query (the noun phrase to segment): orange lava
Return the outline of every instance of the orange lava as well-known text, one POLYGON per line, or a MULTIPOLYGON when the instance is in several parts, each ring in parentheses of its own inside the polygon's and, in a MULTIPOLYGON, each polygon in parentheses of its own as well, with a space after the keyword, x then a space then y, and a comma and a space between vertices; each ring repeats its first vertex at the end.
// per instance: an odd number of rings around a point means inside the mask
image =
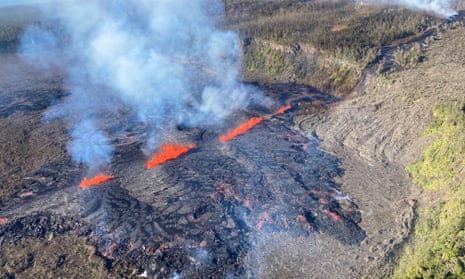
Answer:
POLYGON ((228 134, 220 136, 219 140, 224 143, 233 139, 236 137, 245 133, 264 120, 263 117, 253 117, 246 122, 241 124, 235 129, 229 132, 228 134))
POLYGON ((282 220, 285 228, 288 229, 289 227, 289 225, 287 219, 288 218, 282 217, 282 220))
POLYGON ((4 224, 8 222, 8 219, 6 218, 0 218, 0 224, 4 224))
POLYGON ((257 231, 258 230, 261 230, 265 222, 264 220, 259 220, 256 226, 257 231))
POLYGON ((260 213, 258 220, 259 218, 259 220, 256 226, 257 231, 258 230, 261 230, 264 224, 267 223, 272 224, 276 224, 276 223, 268 213, 269 212, 263 211, 265 212, 260 213))
POLYGON ((20 199, 21 198, 24 198, 33 196, 35 194, 31 191, 27 192, 26 192, 19 194, 20 199))
POLYGON ((197 147, 193 144, 190 144, 186 146, 174 143, 175 144, 162 144, 159 151, 153 155, 151 159, 145 165, 147 169, 153 168, 162 164, 170 160, 171 160, 175 159, 197 147))
POLYGON ((99 174, 94 177, 89 179, 86 177, 85 176, 79 185, 80 188, 87 188, 101 184, 113 179, 115 178, 111 175, 99 174))
POLYGON ((329 204, 329 201, 325 198, 319 198, 319 203, 325 205, 329 204))
POLYGON ((339 221, 341 218, 337 213, 329 211, 329 210, 324 209, 323 211, 322 209, 322 212, 328 215, 335 221, 339 221))
POLYGON ((111 245, 102 252, 102 256, 107 258, 112 259, 114 258, 113 254, 115 249, 117 248, 118 244, 115 242, 114 241, 111 245))
POLYGON ((278 115, 283 114, 287 111, 291 109, 293 107, 289 104, 280 108, 275 112, 274 111, 273 115, 278 115))
POLYGON ((303 223, 307 223, 307 219, 302 215, 300 214, 296 216, 296 220, 303 223))
POLYGON ((304 224, 308 230, 313 232, 314 231, 314 227, 309 223, 308 223, 307 219, 304 215, 300 215, 300 214, 296 216, 296 220, 304 224))
POLYGON ((245 198, 241 201, 243 201, 245 207, 246 207, 251 211, 253 211, 252 201, 250 199, 246 198, 245 198))

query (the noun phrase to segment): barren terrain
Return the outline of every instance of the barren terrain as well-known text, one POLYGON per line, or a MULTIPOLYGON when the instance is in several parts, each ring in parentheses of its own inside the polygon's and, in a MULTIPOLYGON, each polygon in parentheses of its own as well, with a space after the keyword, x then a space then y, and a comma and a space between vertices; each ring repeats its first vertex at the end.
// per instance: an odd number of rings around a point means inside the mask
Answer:
MULTIPOLYGON (((303 116, 296 124, 304 131, 317 134, 322 140, 322 147, 343 158, 345 174, 342 180, 342 189, 357 200, 364 214, 361 225, 367 233, 367 249, 381 252, 372 268, 368 268, 376 278, 388 276, 393 268, 391 264, 397 248, 402 247, 402 242, 409 236, 416 211, 427 207, 436 196, 436 192, 423 192, 411 183, 404 169, 417 159, 432 139, 423 136, 423 131, 432 120, 434 109, 440 105, 449 102, 463 102, 463 77, 465 73, 463 48, 465 44, 464 38, 465 30, 461 28, 447 31, 441 40, 432 41, 426 48, 426 60, 416 67, 383 76, 368 76, 362 92, 353 92, 357 95, 349 100, 339 103, 326 113, 316 118, 307 118, 303 116), (374 267, 380 263, 386 267, 381 269, 374 267)), ((370 253, 363 252, 364 256, 370 253)))
POLYGON ((95 188, 81 190, 77 186, 86 172, 85 168, 72 162, 66 151, 68 139, 65 122, 43 120, 45 110, 69 94, 63 88, 63 74, 55 69, 37 71, 14 54, 0 54, 0 104, 0 274, 0 278, 54 277, 99 278, 150 276, 156 278, 223 278, 227 276, 234 278, 389 278, 403 249, 411 237, 416 216, 434 197, 434 193, 420 191, 411 181, 404 167, 415 161, 430 142, 422 133, 433 118, 433 109, 444 102, 463 101, 465 29, 459 25, 425 42, 425 60, 417 65, 381 75, 370 68, 349 99, 339 100, 311 87, 292 83, 261 85, 261 89, 279 105, 292 104, 292 109, 281 115, 273 115, 273 110, 256 105, 234 115, 227 123, 232 126, 254 116, 264 116, 264 121, 249 132, 225 144, 218 142, 221 130, 180 128, 171 136, 182 143, 194 142, 199 148, 159 168, 147 170, 142 167, 147 159, 137 135, 145 132, 143 127, 129 123, 112 142, 118 149, 109 169, 116 179, 95 188))

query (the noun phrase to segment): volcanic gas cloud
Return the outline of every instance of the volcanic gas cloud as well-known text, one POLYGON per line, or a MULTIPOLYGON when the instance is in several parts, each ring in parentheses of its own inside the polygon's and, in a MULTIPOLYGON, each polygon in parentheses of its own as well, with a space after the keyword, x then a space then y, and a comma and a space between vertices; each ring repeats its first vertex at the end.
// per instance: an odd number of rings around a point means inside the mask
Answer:
POLYGON ((251 100, 264 99, 254 89, 239 82, 241 63, 240 40, 236 33, 222 29, 217 21, 224 11, 223 1, 198 0, 192 1, 180 0, 158 1, 124 0, 66 0, 47 6, 44 12, 58 28, 44 28, 40 25, 32 26, 25 31, 21 40, 20 55, 34 65, 62 67, 67 74, 66 88, 71 94, 48 111, 44 118, 60 118, 68 122, 72 141, 67 147, 75 162, 87 164, 91 170, 100 169, 111 161, 114 150, 111 139, 122 131, 121 123, 141 124, 148 128, 138 139, 146 143, 144 149, 150 152, 159 148, 159 142, 180 124, 189 127, 211 127, 218 124, 232 112, 246 107, 251 100))
POLYGON ((365 0, 364 3, 378 3, 392 5, 401 5, 414 10, 420 10, 446 18, 453 16, 458 13, 451 8, 453 1, 449 0, 365 0))

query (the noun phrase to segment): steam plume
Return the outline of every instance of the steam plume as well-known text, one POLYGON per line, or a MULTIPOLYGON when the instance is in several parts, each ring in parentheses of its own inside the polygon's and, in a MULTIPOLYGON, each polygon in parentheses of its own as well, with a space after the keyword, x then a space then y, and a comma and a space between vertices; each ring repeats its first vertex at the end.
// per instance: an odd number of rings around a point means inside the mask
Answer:
POLYGON ((58 117, 66 119, 70 124, 73 141, 69 146, 69 150, 75 160, 90 165, 110 161, 113 151, 107 138, 111 127, 117 126, 122 117, 132 116, 147 125, 152 133, 145 138, 149 151, 158 146, 160 136, 179 124, 194 126, 218 124, 233 111, 245 107, 250 99, 251 89, 237 81, 241 65, 239 37, 233 32, 221 30, 215 27, 214 16, 221 15, 221 1, 207 0, 91 0, 85 1, 71 0, 57 3, 53 9, 45 11, 51 19, 59 22, 63 29, 58 32, 46 28, 32 27, 23 34, 21 55, 36 65, 57 65, 67 70, 68 75, 67 85, 71 95, 48 112, 47 117, 58 117))
POLYGON ((442 17, 447 18, 453 16, 458 13, 451 8, 452 0, 369 0, 364 2, 374 3, 378 3, 394 5, 401 5, 413 9, 425 11, 442 17))
POLYGON ((51 1, 49 0, 4 0, 0 2, 0 7, 12 6, 25 5, 30 5, 43 4, 51 1))

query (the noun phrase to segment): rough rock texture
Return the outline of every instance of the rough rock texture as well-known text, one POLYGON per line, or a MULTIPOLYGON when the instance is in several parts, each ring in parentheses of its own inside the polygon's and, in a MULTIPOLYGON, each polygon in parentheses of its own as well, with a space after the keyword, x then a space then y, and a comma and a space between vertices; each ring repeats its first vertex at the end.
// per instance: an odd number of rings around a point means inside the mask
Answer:
POLYGON ((343 167, 346 173, 342 179, 342 190, 354 198, 363 212, 361 227, 367 232, 367 240, 356 253, 365 250, 363 254, 375 261, 367 265, 361 264, 376 277, 388 277, 393 268, 389 264, 411 229, 415 208, 425 205, 430 196, 421 193, 409 180, 404 168, 417 159, 431 139, 422 136, 422 132, 432 119, 433 109, 442 103, 454 101, 464 102, 463 85, 465 55, 462 51, 465 45, 465 29, 461 27, 441 34, 442 40, 432 40, 426 47, 426 60, 415 67, 383 76, 368 75, 363 91, 357 92, 354 98, 340 103, 318 117, 308 118, 304 116, 297 120, 296 125, 308 134, 315 133, 321 138, 323 148, 343 158, 343 167), (384 268, 379 269, 380 263, 384 268))
MULTIPOLYGON (((117 152, 107 170, 116 177, 107 183, 88 189, 79 189, 77 185, 86 172, 85 167, 74 164, 66 152, 67 137, 61 121, 42 121, 47 108, 67 95, 60 86, 60 74, 35 71, 13 56, 2 57, 17 75, 6 76, 1 93, 3 116, 2 120, 6 127, 15 123, 21 133, 14 129, 2 134, 4 170, 1 174, 4 204, 0 207, 0 245, 6 249, 13 249, 33 239, 43 241, 44 246, 57 249, 48 245, 54 236, 78 237, 95 246, 95 253, 105 259, 109 268, 128 265, 151 276, 164 278, 179 275, 191 278, 222 278, 226 276, 260 276, 244 262, 250 249, 257 246, 263 236, 280 232, 287 238, 305 239, 314 234, 323 234, 344 247, 357 246, 365 239, 366 234, 358 225, 361 221, 361 213, 356 203, 342 192, 336 180, 343 172, 338 158, 319 149, 319 139, 310 133, 306 138, 293 128, 293 118, 296 108, 279 115, 272 114, 280 105, 289 103, 297 108, 303 103, 314 104, 316 112, 336 100, 311 88, 294 84, 286 84, 263 87, 264 92, 277 101, 275 107, 251 106, 246 112, 239 112, 230 118, 227 127, 233 127, 253 116, 263 116, 264 120, 247 133, 225 143, 219 142, 219 136, 227 132, 228 128, 191 129, 180 127, 165 137, 184 144, 193 143, 198 147, 181 157, 149 170, 143 168, 148 156, 143 151, 142 135, 147 132, 143 125, 121 121, 120 133, 111 135, 117 152), (21 79, 23 75, 37 75, 36 79, 21 79)), ((5 263, 8 273, 15 274, 10 265, 5 263)), ((21 269, 16 271, 19 275, 26 271, 21 269)), ((65 269, 73 275, 74 269, 65 269)))
POLYGON ((217 142, 218 131, 188 130, 180 128, 174 138, 180 141, 194 142, 200 147, 177 160, 152 170, 143 170, 143 164, 147 158, 141 150, 141 143, 130 138, 140 132, 136 127, 112 141, 118 148, 110 169, 117 179, 99 187, 82 191, 76 187, 86 170, 73 164, 66 153, 67 137, 63 122, 40 122, 44 109, 67 94, 61 90, 60 73, 34 71, 11 56, 3 56, 1 66, 12 70, 1 77, 0 84, 2 138, 0 168, 1 197, 4 202, 0 208, 0 226, 1 254, 0 271, 7 276, 25 277, 29 275, 70 277, 85 274, 95 278, 128 277, 147 273, 161 278, 174 276, 222 278, 226 276, 255 276, 259 278, 333 278, 388 277, 392 266, 384 265, 393 259, 411 230, 415 209, 426 198, 415 190, 404 171, 405 166, 416 158, 429 140, 421 137, 421 132, 431 118, 432 109, 444 101, 463 100, 465 30, 459 28, 445 33, 440 41, 433 41, 427 48, 427 60, 416 67, 382 77, 367 76, 363 89, 353 99, 336 103, 311 89, 290 84, 278 85, 264 89, 279 102, 291 102, 295 108, 283 116, 271 117, 268 112, 255 108, 230 120, 239 122, 252 115, 268 114, 266 120, 247 134, 224 145, 217 142))

